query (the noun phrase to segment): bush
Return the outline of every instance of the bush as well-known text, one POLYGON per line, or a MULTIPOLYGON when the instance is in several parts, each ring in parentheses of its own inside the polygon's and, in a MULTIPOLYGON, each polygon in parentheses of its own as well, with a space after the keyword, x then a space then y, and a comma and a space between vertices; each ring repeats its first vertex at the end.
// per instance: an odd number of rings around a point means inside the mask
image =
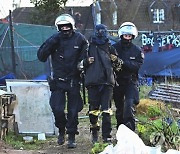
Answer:
POLYGON ((143 103, 139 104, 139 108, 137 118, 138 116, 139 121, 137 125, 137 132, 138 134, 146 145, 153 146, 161 145, 163 151, 167 151, 168 149, 172 149, 179 150, 180 140, 180 134, 179 129, 180 131, 180 127, 178 124, 178 119, 174 117, 172 113, 171 112, 171 107, 163 105, 163 108, 161 103, 160 102, 156 103, 153 102, 153 106, 152 103, 144 103, 145 102, 151 102, 150 100, 146 101, 144 99, 143 103), (161 104, 160 106, 158 105, 161 104))

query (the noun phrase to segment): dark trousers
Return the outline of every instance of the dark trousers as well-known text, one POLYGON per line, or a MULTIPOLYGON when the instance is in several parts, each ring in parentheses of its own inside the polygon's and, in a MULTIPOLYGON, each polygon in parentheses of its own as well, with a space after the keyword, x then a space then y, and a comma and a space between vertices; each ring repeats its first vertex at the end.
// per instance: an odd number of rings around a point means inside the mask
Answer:
POLYGON ((82 110, 83 103, 80 94, 80 87, 81 86, 77 85, 70 86, 69 83, 60 83, 60 81, 57 85, 57 89, 54 91, 52 91, 50 101, 50 105, 55 118, 55 126, 58 128, 60 132, 65 132, 65 128, 67 134, 78 134, 78 127, 77 129, 78 123, 78 112, 82 110), (67 115, 65 112, 66 106, 67 108, 67 115), (66 103, 67 101, 67 105, 66 103))
MULTIPOLYGON (((110 133, 112 129, 111 126, 111 116, 108 112, 111 107, 111 102, 113 90, 113 87, 111 86, 105 85, 102 85, 98 86, 94 86, 88 87, 88 92, 89 108, 90 114, 92 110, 93 111, 100 110, 102 111, 102 136, 105 138, 110 136, 110 133)), ((98 123, 98 115, 92 114, 89 115, 91 125, 94 126, 95 126, 96 123, 98 123)), ((94 129, 96 129, 95 127, 94 129)))
POLYGON ((139 94, 138 89, 136 84, 129 82, 129 83, 121 85, 114 87, 113 95, 114 103, 115 101, 116 111, 117 128, 117 130, 120 124, 124 124, 129 128, 134 131, 135 129, 135 118, 134 114, 135 112, 135 108, 134 108, 137 103, 138 105, 139 99, 139 94))

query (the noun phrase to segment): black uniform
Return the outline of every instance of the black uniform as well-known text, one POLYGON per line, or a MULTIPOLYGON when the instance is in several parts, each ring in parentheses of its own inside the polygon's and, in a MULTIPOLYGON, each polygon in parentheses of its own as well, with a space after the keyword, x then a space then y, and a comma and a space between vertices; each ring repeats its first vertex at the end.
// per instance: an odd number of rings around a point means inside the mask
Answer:
POLYGON ((78 122, 78 113, 82 108, 82 100, 80 94, 80 84, 79 86, 80 78, 80 73, 77 68, 78 62, 83 59, 83 54, 86 49, 87 51, 88 44, 86 38, 82 34, 77 32, 73 32, 71 37, 67 38, 62 37, 62 34, 60 33, 55 34, 45 41, 39 49, 37 55, 40 61, 45 62, 50 55, 52 59, 53 75, 53 80, 49 81, 51 92, 50 105, 52 109, 53 113, 55 117, 55 124, 58 129, 59 127, 59 132, 65 132, 65 128, 67 129, 66 134, 78 134, 77 128, 78 122), (67 107, 67 117, 64 111, 66 107, 66 93, 68 102, 67 107))
POLYGON ((124 44, 123 44, 121 40, 113 45, 117 51, 118 53, 118 57, 123 60, 122 70, 118 72, 116 72, 117 78, 117 85, 114 89, 113 97, 115 102, 116 109, 117 129, 120 124, 124 124, 134 131, 135 129, 134 107, 134 105, 135 105, 139 103, 138 77, 138 71, 143 62, 143 55, 140 48, 139 48, 132 43, 131 42, 124 44))
POLYGON ((112 136, 110 136, 111 130, 111 119, 110 114, 111 102, 113 91, 113 87, 115 83, 115 78, 111 60, 110 55, 111 54, 117 55, 117 53, 108 40, 101 44, 102 43, 97 44, 96 40, 92 40, 89 47, 88 54, 89 57, 94 57, 94 61, 93 63, 86 66, 85 83, 86 86, 88 90, 89 110, 89 116, 91 125, 90 128, 93 131, 99 130, 98 117, 101 111, 102 111, 102 136, 105 142, 106 142, 106 140, 112 136))

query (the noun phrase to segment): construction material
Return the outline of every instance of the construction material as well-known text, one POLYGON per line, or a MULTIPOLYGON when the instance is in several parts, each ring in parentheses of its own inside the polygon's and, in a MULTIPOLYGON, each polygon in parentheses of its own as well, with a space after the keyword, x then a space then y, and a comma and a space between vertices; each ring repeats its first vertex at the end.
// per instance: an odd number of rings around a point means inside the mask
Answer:
POLYGON ((166 102, 171 103, 174 108, 180 108, 180 85, 175 85, 165 84, 161 84, 159 85, 153 90, 149 93, 149 98, 151 99, 158 100, 166 102))
POLYGON ((1 140, 5 138, 9 130, 15 131, 15 115, 13 113, 14 107, 16 103, 16 97, 15 95, 11 93, 3 92, 1 90, 0 99, 0 138, 1 140))
POLYGON ((17 95, 16 96, 18 100, 18 104, 15 108, 16 121, 18 126, 18 130, 20 134, 33 134, 35 135, 43 132, 50 135, 54 135, 55 133, 55 128, 53 116, 49 103, 50 96, 50 92, 49 87, 47 81, 43 81, 25 80, 9 79, 7 81, 6 79, 7 89, 8 92, 12 92, 17 95))

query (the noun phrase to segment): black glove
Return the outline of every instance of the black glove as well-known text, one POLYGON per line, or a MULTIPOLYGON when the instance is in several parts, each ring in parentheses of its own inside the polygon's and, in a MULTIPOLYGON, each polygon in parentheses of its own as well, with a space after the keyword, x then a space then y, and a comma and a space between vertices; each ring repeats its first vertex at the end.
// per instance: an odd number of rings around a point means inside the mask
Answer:
POLYGON ((88 61, 89 64, 92 64, 94 61, 94 57, 88 57, 87 61, 88 61))
POLYGON ((112 54, 110 54, 111 61, 113 62, 117 61, 118 57, 116 55, 112 54))

